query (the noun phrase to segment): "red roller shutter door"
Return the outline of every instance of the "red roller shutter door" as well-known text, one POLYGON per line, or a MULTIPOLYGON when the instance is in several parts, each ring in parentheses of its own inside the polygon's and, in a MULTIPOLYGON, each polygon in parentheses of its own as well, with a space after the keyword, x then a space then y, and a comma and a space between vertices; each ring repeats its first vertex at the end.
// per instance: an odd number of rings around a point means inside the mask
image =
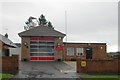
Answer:
POLYGON ((54 61, 54 57, 48 57, 50 56, 46 57, 30 57, 30 60, 33 61, 54 61))
MULTIPOLYGON (((30 54, 34 54, 32 55, 34 56, 30 56, 30 60, 33 61, 54 61, 55 60, 54 55, 52 56, 46 55, 43 53, 42 52, 32 53, 30 50, 30 54), (45 55, 44 56, 40 56, 41 54, 41 53, 45 55), (37 55, 33 55, 35 54, 37 54, 37 55), (39 54, 40 54, 40 55, 39 55, 39 54)), ((48 43, 51 42, 55 43, 54 42, 54 38, 52 37, 32 37, 30 38, 31 42, 37 42, 34 44, 33 45, 37 46, 39 43, 39 42, 43 42, 43 43, 48 41, 48 43), (38 41, 38 44, 37 43, 38 41), (35 44, 36 44, 37 45, 35 45, 35 44)), ((35 47, 33 46, 30 47, 30 49, 33 49, 31 47, 35 47)), ((49 45, 46 46, 51 47, 49 45)), ((40 47, 40 45, 38 46, 40 47)), ((39 49, 40 49, 41 48, 39 48, 39 49)), ((54 48, 53 47, 53 49, 54 49, 54 48)), ((47 53, 47 52, 46 51, 46 53, 47 53)), ((49 53, 49 52, 48 51, 48 53, 49 53)))

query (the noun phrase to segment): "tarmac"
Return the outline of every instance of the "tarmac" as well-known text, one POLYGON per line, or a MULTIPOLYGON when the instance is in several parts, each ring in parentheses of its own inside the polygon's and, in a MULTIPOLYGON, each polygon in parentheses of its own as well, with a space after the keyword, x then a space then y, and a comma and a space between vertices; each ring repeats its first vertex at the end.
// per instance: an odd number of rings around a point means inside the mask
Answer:
POLYGON ((14 76, 16 77, 12 78, 17 80, 18 79, 31 78, 40 79, 40 78, 42 79, 46 79, 50 78, 49 79, 51 78, 53 80, 53 77, 55 80, 55 78, 64 80, 65 78, 65 80, 68 79, 68 80, 72 79, 73 80, 73 79, 77 80, 75 79, 79 80, 77 79, 81 77, 80 76, 77 72, 76 74, 76 69, 73 65, 72 67, 71 64, 69 65, 70 62, 54 61, 29 61, 25 62, 21 61, 19 63, 19 73, 14 76))

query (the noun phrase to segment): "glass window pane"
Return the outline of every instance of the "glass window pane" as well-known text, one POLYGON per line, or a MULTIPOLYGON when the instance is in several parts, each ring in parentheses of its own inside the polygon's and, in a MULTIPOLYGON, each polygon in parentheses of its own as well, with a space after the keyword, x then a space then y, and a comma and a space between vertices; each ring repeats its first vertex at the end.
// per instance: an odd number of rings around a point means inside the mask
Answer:
POLYGON ((52 41, 53 42, 49 41, 41 41, 37 40, 35 41, 31 41, 30 44, 30 56, 54 56, 54 42, 52 41))
POLYGON ((36 41, 31 41, 30 44, 38 44, 38 42, 36 41))
POLYGON ((83 54, 83 48, 77 48, 77 54, 78 56, 82 56, 83 54))
POLYGON ((38 49, 30 49, 30 52, 38 52, 38 49))
POLYGON ((40 46, 34 45, 30 45, 30 48, 38 48, 40 46))
POLYGON ((38 56, 38 53, 30 53, 30 56, 38 56))
POLYGON ((74 55, 74 48, 67 48, 67 55, 74 55))

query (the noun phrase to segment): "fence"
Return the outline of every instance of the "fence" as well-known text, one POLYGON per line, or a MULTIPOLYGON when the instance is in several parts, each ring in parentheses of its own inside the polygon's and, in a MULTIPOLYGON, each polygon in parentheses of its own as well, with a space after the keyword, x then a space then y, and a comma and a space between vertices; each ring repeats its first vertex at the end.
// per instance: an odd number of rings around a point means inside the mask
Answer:
POLYGON ((0 69, 3 69, 1 70, 2 72, 3 73, 10 73, 14 74, 18 73, 19 64, 18 59, 18 55, 14 55, 10 56, 4 56, 0 58, 0 61, 2 65, 0 69))

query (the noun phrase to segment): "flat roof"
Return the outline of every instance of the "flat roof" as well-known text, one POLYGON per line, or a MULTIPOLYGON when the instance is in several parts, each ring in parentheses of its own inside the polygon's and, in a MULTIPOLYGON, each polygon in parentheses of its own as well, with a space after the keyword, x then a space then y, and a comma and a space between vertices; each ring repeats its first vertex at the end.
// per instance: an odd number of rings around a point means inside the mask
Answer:
POLYGON ((95 44, 106 45, 106 43, 88 43, 76 42, 63 42, 63 44, 95 44))

